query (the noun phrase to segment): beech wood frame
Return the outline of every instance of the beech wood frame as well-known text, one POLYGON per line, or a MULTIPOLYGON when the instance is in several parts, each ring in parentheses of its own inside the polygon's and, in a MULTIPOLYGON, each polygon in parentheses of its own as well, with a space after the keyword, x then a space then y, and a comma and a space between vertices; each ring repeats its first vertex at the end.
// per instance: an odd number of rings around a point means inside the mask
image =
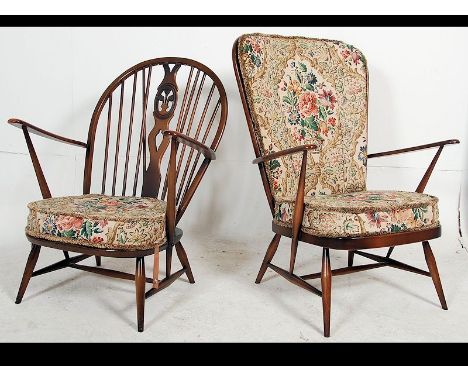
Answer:
MULTIPOLYGON (((52 197, 30 136, 34 134, 63 143, 80 147, 86 149, 83 189, 83 194, 90 194, 95 136, 98 122, 106 104, 112 109, 112 95, 120 86, 121 96, 119 114, 117 151, 119 147, 124 81, 133 76, 134 80, 132 102, 132 109, 134 110, 136 78, 138 73, 143 73, 143 118, 138 155, 138 167, 141 152, 143 155, 143 175, 142 196, 157 197, 162 184, 160 159, 170 144, 170 156, 166 180, 161 195, 164 200, 167 191, 166 229, 167 241, 151 249, 139 250, 104 249, 41 239, 25 235, 32 244, 15 303, 20 304, 31 278, 64 268, 72 268, 111 277, 135 281, 136 290, 137 326, 139 332, 144 331, 144 307, 146 299, 166 288, 185 273, 190 283, 195 282, 187 256, 181 241, 183 233, 177 225, 188 206, 211 161, 216 158, 215 152, 222 137, 227 119, 228 105, 225 89, 217 75, 209 68, 197 61, 178 57, 164 57, 144 61, 128 69, 113 81, 100 97, 92 116, 86 143, 68 138, 49 132, 23 120, 15 118, 8 119, 8 123, 21 129, 23 132, 43 199, 52 197), (213 83, 200 121, 204 121, 214 90, 217 89, 219 97, 211 118, 205 130, 206 134, 201 142, 183 132, 189 111, 192 106, 188 130, 190 130, 202 88, 206 77, 212 78, 213 83), (146 116, 151 72, 154 66, 164 66, 165 75, 158 89, 155 101, 155 127, 146 137, 146 116), (169 123, 173 116, 178 94, 178 89, 175 77, 180 66, 189 66, 190 73, 182 104, 185 115, 181 124, 174 130, 168 130, 169 123), (135 274, 101 268, 101 257, 136 258, 135 274), (38 270, 34 269, 42 246, 62 250, 66 258, 53 264, 38 270), (166 251, 166 276, 161 281, 158 277, 159 263, 159 251, 166 251), (152 279, 145 276, 145 256, 154 255, 154 273, 152 279), (173 247, 183 267, 175 272, 171 271, 173 247), (190 160, 182 169, 181 162, 186 147, 190 148, 190 160), (96 257, 96 267, 77 264, 92 256, 96 257), (204 143, 212 126, 216 127, 215 134, 209 147, 204 143), (184 170, 183 180, 176 195, 176 186, 178 175, 184 170), (155 141, 150 140, 158 134, 162 134, 162 141, 158 148, 155 141), (150 155, 149 166, 146 166, 146 142, 147 138, 150 155), (191 173, 186 179, 194 152, 195 156, 191 173), (182 146, 178 163, 176 167, 178 147, 182 146), (70 258, 68 252, 75 252, 81 254, 70 258), (212 123, 220 112, 217 127, 212 123), (151 288, 145 292, 145 283, 152 284, 151 288), (197 171, 195 169, 199 159, 203 159, 197 171), (195 80, 191 84, 192 74, 196 70, 195 80), (174 102, 174 108, 168 108, 169 102, 174 102), (188 95, 189 83, 192 90, 188 95), (193 96, 198 85, 198 93, 193 96), (159 100, 163 105, 159 110, 159 100), (185 184, 185 190, 180 191, 185 184)), ((105 182, 109 136, 109 131, 106 140, 106 157, 104 167, 103 192, 105 189, 105 182)), ((115 195, 116 164, 114 164, 113 185, 112 194, 115 195)), ((127 144, 127 162, 125 168, 125 183, 127 178, 127 168, 130 140, 127 144)), ((197 138, 204 123, 200 122, 196 134, 197 138)), ((133 110, 130 123, 133 127, 133 110)))
MULTIPOLYGON (((264 189, 273 219, 272 228, 274 235, 263 260, 255 282, 260 283, 267 269, 271 269, 290 282, 315 294, 322 298, 323 312, 323 332, 325 337, 330 337, 331 285, 333 276, 343 275, 387 266, 431 277, 437 292, 441 305, 444 310, 448 309, 434 256, 428 241, 441 236, 441 226, 423 230, 380 235, 346 238, 330 238, 316 236, 303 232, 301 228, 304 210, 304 196, 307 156, 308 151, 315 150, 315 145, 310 144, 288 149, 262 156, 259 143, 255 134, 254 125, 245 90, 238 59, 238 39, 233 43, 232 59, 237 82, 250 135, 253 144, 255 156, 253 163, 258 165, 264 189), (274 159, 302 151, 302 162, 291 228, 276 223, 274 219, 274 200, 264 163, 274 159), (323 248, 321 272, 301 276, 294 274, 294 265, 299 241, 319 246, 323 248), (429 271, 422 270, 389 258, 395 246, 418 242, 422 242, 423 250, 429 271), (291 252, 289 270, 283 269, 273 264, 272 260, 275 254, 282 236, 291 238, 291 252), (331 270, 329 249, 348 250, 348 267, 331 270), (375 255, 362 250, 383 247, 389 247, 386 257, 375 255), (354 255, 359 255, 375 262, 370 264, 353 266, 354 255), (305 280, 321 278, 321 290, 317 289, 305 280)), ((432 148, 439 148, 416 189, 417 193, 422 193, 426 186, 443 148, 447 145, 460 143, 458 139, 453 139, 395 150, 366 155, 368 159, 417 151, 432 148)))

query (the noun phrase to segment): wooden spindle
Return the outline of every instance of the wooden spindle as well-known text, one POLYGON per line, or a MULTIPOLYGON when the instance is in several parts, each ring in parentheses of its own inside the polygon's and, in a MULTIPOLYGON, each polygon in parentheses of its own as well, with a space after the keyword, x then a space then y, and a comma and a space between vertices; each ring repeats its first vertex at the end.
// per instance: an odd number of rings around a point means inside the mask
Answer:
POLYGON ((146 137, 146 113, 148 100, 149 88, 150 83, 151 79, 152 67, 150 66, 148 70, 148 77, 147 82, 145 88, 145 72, 143 69, 143 79, 142 83, 143 91, 143 111, 139 143, 135 173, 133 189, 133 196, 135 196, 138 182, 139 171, 140 165, 142 148, 145 151, 143 167, 145 168, 146 163, 146 143, 145 145, 146 137))
POLYGON ((122 192, 122 196, 124 196, 126 191, 126 185, 128 172, 128 168, 130 152, 132 135, 134 114, 135 100, 136 91, 137 75, 138 72, 136 72, 133 77, 133 83, 132 94, 131 107, 129 121, 129 129, 127 141, 126 157, 124 170, 124 174, 122 192))
POLYGON ((119 158, 120 140, 121 132, 122 118, 123 108, 124 92, 125 82, 123 81, 120 86, 121 89, 120 94, 120 99, 118 119, 118 124, 116 141, 114 161, 113 181, 112 186, 112 194, 114 197, 115 193, 115 189, 117 176, 117 171, 119 158))
POLYGON ((108 153, 109 149, 110 131, 112 112, 112 93, 109 95, 108 102, 107 126, 106 138, 105 149, 104 163, 103 170, 103 175, 101 193, 104 194, 105 192, 106 179, 107 171, 108 153))

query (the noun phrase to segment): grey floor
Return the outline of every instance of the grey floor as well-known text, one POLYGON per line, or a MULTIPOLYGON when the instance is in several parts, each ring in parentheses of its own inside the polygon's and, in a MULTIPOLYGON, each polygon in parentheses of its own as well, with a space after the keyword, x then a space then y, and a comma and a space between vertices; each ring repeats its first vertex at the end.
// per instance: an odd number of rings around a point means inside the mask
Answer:
MULTIPOLYGON (((383 268, 334 278, 332 286, 332 305, 331 338, 327 339, 322 336, 322 311, 320 298, 289 283, 269 270, 260 286, 253 283, 270 237, 266 236, 250 243, 241 243, 230 240, 217 240, 191 234, 184 238, 184 244, 192 264, 196 284, 190 285, 184 276, 167 289, 147 300, 145 333, 137 333, 133 282, 107 278, 71 269, 66 269, 32 279, 22 304, 15 305, 14 300, 27 255, 28 245, 25 239, 14 248, 6 250, 0 258, 0 267, 3 276, 0 282, 0 341, 218 341, 285 341, 290 342, 379 341, 468 341, 468 254, 456 240, 437 239, 432 243, 437 260, 449 308, 447 312, 441 309, 431 279, 395 269, 383 268)), ((321 264, 320 248, 300 244, 296 270, 301 274, 319 272, 321 264)), ((396 249, 391 257, 425 268, 424 257, 420 245, 407 245, 396 249)), ((134 260, 103 259, 103 266, 130 272, 134 271, 134 260)), ((287 267, 290 240, 282 240, 275 260, 278 265, 287 267)), ((37 266, 42 266, 61 258, 59 251, 45 249, 42 253, 37 266)), ((332 268, 346 266, 346 251, 331 251, 332 268)), ((357 258, 356 264, 366 263, 367 259, 357 258)), ((148 260, 147 273, 151 273, 152 263, 148 260)), ((93 258, 82 263, 94 264, 93 258)), ((314 280, 313 284, 319 287, 319 280, 314 280)))

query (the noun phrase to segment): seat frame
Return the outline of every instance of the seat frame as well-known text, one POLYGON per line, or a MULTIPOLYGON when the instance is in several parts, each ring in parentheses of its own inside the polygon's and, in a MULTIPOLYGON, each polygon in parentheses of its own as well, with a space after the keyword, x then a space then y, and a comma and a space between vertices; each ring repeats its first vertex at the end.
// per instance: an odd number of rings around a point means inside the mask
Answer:
MULTIPOLYGON (((259 143, 255 133, 253 120, 247 99, 237 52, 239 39, 233 43, 232 56, 232 61, 246 119, 256 158, 252 163, 258 165, 264 189, 273 219, 272 226, 274 236, 268 248, 255 281, 259 285, 268 267, 292 283, 309 291, 321 297, 323 310, 323 332, 325 337, 330 337, 331 288, 332 276, 343 275, 387 266, 431 277, 438 295, 441 305, 444 310, 448 309, 434 256, 430 247, 429 240, 441 237, 441 227, 412 231, 378 235, 357 237, 342 237, 334 238, 315 236, 302 231, 301 227, 303 219, 307 157, 308 152, 318 149, 315 144, 308 144, 283 150, 262 156, 259 143), (274 216, 274 199, 266 171, 265 163, 277 158, 302 152, 302 159, 294 210, 291 227, 286 226, 276 223, 274 216), (298 276, 294 271, 297 249, 299 241, 322 247, 322 272, 298 276), (396 246, 421 242, 429 272, 395 260, 390 257, 396 246), (291 248, 289 270, 281 268, 272 263, 280 241, 283 236, 291 238, 291 248), (331 270, 330 257, 330 249, 343 250, 348 250, 348 267, 331 270), (389 247, 386 257, 379 256, 362 250, 382 247, 389 247), (373 261, 373 263, 353 266, 355 254, 373 261), (321 278, 321 290, 313 286, 305 280, 321 278)), ((447 145, 460 143, 457 139, 449 140, 367 155, 368 159, 417 151, 432 148, 439 148, 416 189, 417 193, 422 193, 431 175, 443 148, 447 145)))
MULTIPOLYGON (((136 293, 137 317, 137 327, 139 332, 144 331, 144 308, 146 299, 166 288, 185 273, 190 283, 195 282, 187 255, 181 241, 183 231, 176 226, 185 212, 211 161, 216 158, 215 152, 223 134, 227 118, 227 99, 224 87, 217 75, 209 68, 197 61, 179 57, 163 57, 144 61, 128 69, 115 79, 102 94, 96 106, 91 119, 87 143, 71 139, 49 132, 20 119, 10 118, 7 123, 22 129, 42 195, 45 200, 52 197, 30 136, 31 133, 63 143, 72 145, 86 149, 83 188, 83 194, 90 194, 91 177, 96 129, 103 109, 108 105, 106 149, 102 195, 105 189, 109 140, 109 131, 113 92, 120 88, 120 101, 117 146, 117 159, 122 121, 123 90, 125 79, 133 79, 132 107, 134 109, 137 75, 142 72, 143 100, 144 111, 138 152, 137 173, 139 173, 140 160, 143 156, 143 179, 141 196, 146 197, 158 197, 159 191, 162 187, 162 200, 167 195, 166 226, 166 242, 157 244, 153 248, 142 250, 104 249, 43 239, 25 235, 31 243, 31 249, 19 288, 15 303, 20 304, 31 278, 64 268, 71 268, 120 279, 134 280, 136 293), (215 87, 218 91, 219 98, 207 127, 207 131, 201 142, 188 136, 206 76, 211 77, 213 84, 195 136, 199 136, 215 87), (177 104, 178 90, 176 79, 177 70, 184 65, 191 68, 190 74, 182 101, 182 109, 185 114, 183 121, 175 130, 169 130, 169 123, 174 115, 177 104), (159 65, 164 68, 164 77, 158 87, 155 98, 153 114, 155 125, 146 136, 146 114, 152 68, 159 65), (101 267, 101 257, 136 258, 135 275, 101 267), (65 258, 41 269, 35 270, 41 247, 55 248, 63 251, 65 258), (204 145, 218 110, 220 111, 219 122, 211 146, 204 145), (159 280, 159 251, 166 251, 166 273, 163 279, 159 280), (170 145, 170 154, 168 168, 165 181, 161 173, 161 159, 170 145), (154 255, 153 278, 145 276, 145 256, 154 255), (182 268, 172 273, 172 251, 174 247, 182 268), (78 264, 91 256, 95 256, 96 267, 78 264), (185 166, 181 165, 187 146, 190 150, 189 159, 185 166), (184 174, 177 190, 176 185, 179 174, 183 170, 184 174), (146 167, 146 143, 148 147, 150 159, 146 167), (189 121, 188 132, 183 133, 185 121, 189 121), (155 137, 162 134, 161 143, 157 146, 155 137), (193 166, 187 178, 188 170, 195 152, 193 166), (151 288, 145 292, 145 283, 151 283, 151 288), (81 253, 71 258, 69 252, 81 253), (179 146, 182 146, 178 162, 177 157, 179 146), (199 158, 203 159, 196 172, 199 158), (186 119, 192 107, 190 119, 186 119), (198 91, 194 98, 194 93, 198 85, 198 91), (195 69, 198 74, 192 75, 195 69)), ((130 141, 127 141, 127 162, 125 167, 124 194, 127 176, 130 141)), ((112 195, 115 194, 116 166, 114 162, 112 195)), ((135 195, 138 176, 136 176, 133 193, 135 195)), ((133 124, 133 110, 131 115, 130 129, 133 124)))

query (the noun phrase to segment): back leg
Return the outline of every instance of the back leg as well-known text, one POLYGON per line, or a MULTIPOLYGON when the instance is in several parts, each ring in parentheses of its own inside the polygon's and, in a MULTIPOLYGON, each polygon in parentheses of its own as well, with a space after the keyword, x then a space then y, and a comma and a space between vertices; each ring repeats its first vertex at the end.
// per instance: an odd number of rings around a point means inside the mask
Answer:
POLYGON ((182 266, 186 269, 186 274, 188 278, 190 283, 195 283, 195 282, 190 265, 187 255, 183 246, 181 242, 179 241, 175 246, 176 252, 180 262, 181 262, 182 266))
POLYGON ((16 299, 15 303, 17 304, 21 303, 25 292, 29 283, 40 253, 41 246, 33 244, 30 252, 25 268, 21 282, 16 299))
POLYGON ((261 281, 270 263, 276 252, 281 238, 281 234, 275 234, 268 248, 257 276, 255 283, 259 284, 261 281))
POLYGON ((352 251, 348 251, 348 267, 349 267, 353 266, 354 254, 354 252, 352 251))
POLYGON ((435 259, 428 241, 424 241, 422 244, 425 256, 426 262, 439 298, 443 310, 447 310, 448 309, 443 290, 439 275, 438 270, 435 259))

